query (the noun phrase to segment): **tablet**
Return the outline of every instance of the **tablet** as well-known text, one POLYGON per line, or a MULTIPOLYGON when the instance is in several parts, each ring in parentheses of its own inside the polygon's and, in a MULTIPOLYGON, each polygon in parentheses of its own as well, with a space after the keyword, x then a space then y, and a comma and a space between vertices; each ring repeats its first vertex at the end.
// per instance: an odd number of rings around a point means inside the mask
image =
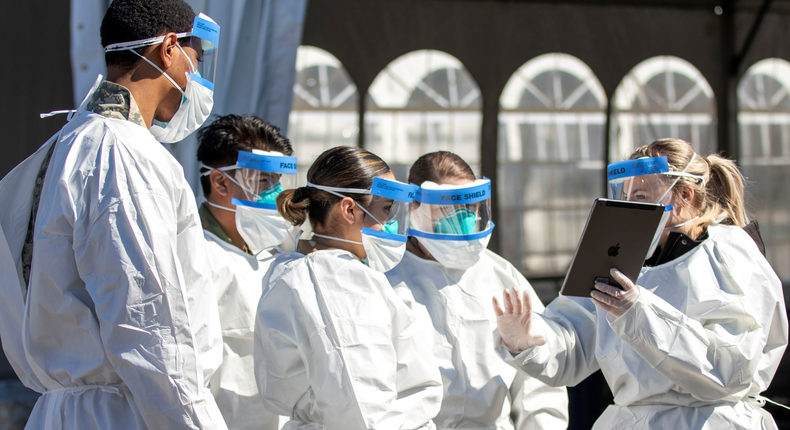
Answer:
POLYGON ((635 282, 644 263, 648 251, 665 209, 664 205, 632 202, 599 198, 594 203, 587 220, 582 236, 572 259, 568 273, 564 281, 560 294, 568 296, 590 297, 595 281, 599 280, 619 287, 618 283, 610 277, 609 268, 617 268, 630 279, 635 282))

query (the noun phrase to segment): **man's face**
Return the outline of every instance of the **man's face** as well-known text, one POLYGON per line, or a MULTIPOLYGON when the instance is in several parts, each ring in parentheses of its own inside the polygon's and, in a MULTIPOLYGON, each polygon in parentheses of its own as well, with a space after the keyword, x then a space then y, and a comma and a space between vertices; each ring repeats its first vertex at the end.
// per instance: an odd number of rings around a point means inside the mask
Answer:
MULTIPOLYGON (((187 80, 186 74, 193 71, 192 67, 197 66, 203 49, 198 48, 199 52, 186 44, 180 46, 188 56, 184 56, 181 50, 176 47, 172 50, 173 60, 170 67, 164 70, 180 87, 182 90, 186 90, 187 80)), ((157 121, 164 122, 169 122, 175 114, 180 106, 184 95, 172 85, 166 97, 156 110, 154 117, 157 121)), ((178 44, 184 43, 183 38, 178 44)))

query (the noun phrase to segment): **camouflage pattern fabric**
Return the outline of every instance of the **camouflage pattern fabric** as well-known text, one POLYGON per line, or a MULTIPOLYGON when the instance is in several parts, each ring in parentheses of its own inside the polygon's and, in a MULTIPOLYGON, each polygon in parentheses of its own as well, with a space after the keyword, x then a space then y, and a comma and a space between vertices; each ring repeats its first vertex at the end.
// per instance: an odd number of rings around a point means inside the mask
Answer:
POLYGON ((118 84, 104 80, 100 85, 95 92, 87 106, 87 109, 105 117, 130 121, 143 127, 148 128, 137 105, 128 89, 118 84))
MULTIPOLYGON (((231 245, 235 246, 230 238, 216 219, 208 209, 205 203, 199 206, 199 215, 201 220, 202 228, 218 237, 221 240, 231 245)), ((252 253, 245 243, 242 249, 245 253, 252 255, 252 253)))
MULTIPOLYGON (((29 280, 32 264, 33 240, 33 236, 35 229, 35 220, 45 177, 57 140, 51 146, 46 155, 43 161, 37 176, 33 192, 33 198, 27 232, 22 250, 21 261, 25 286, 26 288, 29 284, 29 280)), ((26 294, 26 290, 23 292, 26 294)))

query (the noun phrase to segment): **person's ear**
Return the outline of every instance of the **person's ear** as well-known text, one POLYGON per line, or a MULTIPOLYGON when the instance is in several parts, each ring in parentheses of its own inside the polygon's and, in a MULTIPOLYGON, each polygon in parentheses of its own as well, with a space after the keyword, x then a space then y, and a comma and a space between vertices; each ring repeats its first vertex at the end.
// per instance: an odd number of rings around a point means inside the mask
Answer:
POLYGON ((680 190, 680 194, 682 199, 685 201, 690 204, 693 201, 694 197, 694 190, 690 187, 686 186, 682 186, 680 190))
POLYGON ((180 51, 176 45, 177 43, 177 38, 176 33, 171 32, 166 34, 163 43, 159 45, 158 53, 160 58, 159 58, 163 65, 163 69, 169 68, 172 64, 174 60, 174 55, 179 55, 174 51, 178 51, 180 55, 180 51))
POLYGON ((227 178, 225 174, 217 170, 212 170, 209 175, 211 186, 211 192, 221 196, 227 196, 232 194, 231 181, 227 178))
POLYGON ((356 223, 359 211, 360 210, 355 211, 356 207, 356 202, 350 197, 344 197, 338 204, 339 211, 342 219, 351 226, 356 223))

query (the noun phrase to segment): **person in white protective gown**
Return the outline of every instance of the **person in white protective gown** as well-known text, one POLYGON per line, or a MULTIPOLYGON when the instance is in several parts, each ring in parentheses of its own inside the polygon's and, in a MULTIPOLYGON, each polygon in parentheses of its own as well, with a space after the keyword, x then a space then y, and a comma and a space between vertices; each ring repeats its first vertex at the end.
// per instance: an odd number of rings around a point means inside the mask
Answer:
POLYGON ((615 404, 608 407, 597 421, 594 429, 636 428, 649 429, 776 429, 772 416, 761 408, 766 399, 758 395, 770 385, 787 344, 788 324, 781 283, 758 247, 762 245, 755 224, 746 224, 742 176, 733 162, 715 155, 705 157, 695 154, 689 143, 675 139, 663 139, 637 149, 630 160, 608 167, 610 198, 667 204, 667 216, 657 232, 659 245, 634 283, 614 268, 611 274, 624 289, 597 282, 589 298, 559 297, 541 313, 532 313, 529 296, 505 292, 504 307, 494 298, 501 338, 497 349, 504 360, 527 373, 552 385, 575 385, 600 367, 612 391, 615 404))
POLYGON ((198 105, 210 111, 212 92, 195 93, 187 73, 196 73, 195 66, 217 42, 218 26, 204 16, 195 17, 191 7, 179 0, 114 0, 102 21, 102 42, 109 51, 118 46, 132 46, 138 52, 108 52, 108 81, 99 80, 62 130, 0 182, 3 206, 0 212, 0 328, 4 350, 18 376, 26 386, 41 393, 26 426, 31 429, 225 429, 224 423, 206 384, 221 358, 221 340, 216 302, 204 299, 213 294, 203 238, 194 197, 178 163, 148 129, 153 120, 170 121, 157 137, 163 141, 188 135, 202 119, 192 110, 198 105), (190 94, 190 102, 182 103, 184 86, 190 94), (213 29, 213 35, 200 34, 213 29))
POLYGON ((266 407, 271 412, 291 416, 285 429, 404 429, 435 428, 431 420, 439 410, 442 392, 440 374, 433 358, 427 330, 395 293, 383 273, 396 265, 405 251, 409 207, 415 187, 395 181, 389 166, 377 156, 360 148, 336 147, 321 154, 308 171, 308 186, 282 192, 277 200, 279 213, 295 226, 304 224, 308 218, 314 232, 312 241, 300 241, 297 252, 281 253, 264 279, 264 292, 258 307, 255 331, 255 376, 266 407))
POLYGON ((493 229, 490 208, 491 186, 488 180, 476 180, 471 168, 457 154, 442 151, 423 155, 410 168, 409 183, 423 185, 415 196, 412 208, 407 252, 398 266, 386 274, 396 293, 403 293, 415 299, 412 311, 432 324, 433 352, 441 371, 444 389, 441 409, 434 420, 438 428, 515 429, 562 429, 568 426, 568 398, 565 387, 553 387, 514 369, 503 362, 495 352, 492 334, 496 328, 496 317, 489 303, 490 297, 514 286, 530 294, 536 310, 542 310, 543 306, 528 281, 508 262, 486 248, 493 229))
POLYGON ((291 226, 277 214, 275 199, 283 189, 293 189, 296 163, 290 141, 279 134, 279 129, 255 116, 226 115, 220 117, 199 131, 197 157, 202 166, 201 184, 205 199, 199 210, 210 257, 209 262, 214 278, 215 292, 220 314, 223 342, 223 362, 210 380, 211 391, 230 430, 250 429, 275 430, 279 428, 279 417, 264 408, 254 377, 253 362, 253 333, 256 311, 262 292, 262 280, 274 258, 275 248, 288 238, 291 226))

